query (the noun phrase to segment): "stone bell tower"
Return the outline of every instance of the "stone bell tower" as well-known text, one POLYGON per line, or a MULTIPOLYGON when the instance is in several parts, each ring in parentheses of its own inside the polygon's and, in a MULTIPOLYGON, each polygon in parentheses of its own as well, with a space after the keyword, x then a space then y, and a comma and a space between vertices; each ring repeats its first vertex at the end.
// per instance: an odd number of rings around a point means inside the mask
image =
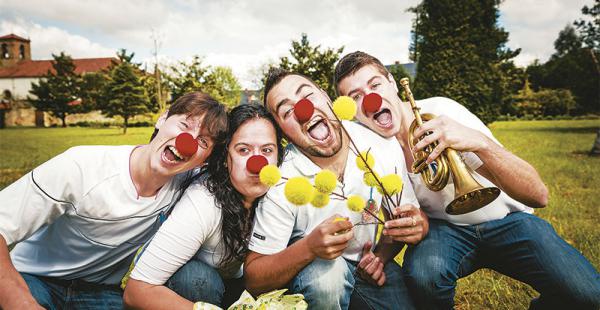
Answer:
POLYGON ((0 38, 0 67, 9 67, 14 65, 21 61, 26 60, 31 60, 30 40, 23 38, 13 34, 2 36, 0 38))

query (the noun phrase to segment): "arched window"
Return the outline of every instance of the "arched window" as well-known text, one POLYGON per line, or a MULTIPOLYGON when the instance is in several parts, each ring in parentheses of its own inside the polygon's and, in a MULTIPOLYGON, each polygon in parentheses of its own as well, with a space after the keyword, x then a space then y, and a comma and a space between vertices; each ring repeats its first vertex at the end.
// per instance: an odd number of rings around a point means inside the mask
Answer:
POLYGON ((24 59, 25 57, 25 49, 24 45, 21 44, 19 50, 19 59, 24 59))
POLYGON ((1 49, 1 57, 5 59, 11 58, 10 57, 10 55, 8 51, 8 47, 7 44, 2 44, 1 49))
POLYGON ((4 90, 3 95, 3 99, 6 99, 8 101, 12 100, 12 92, 11 94, 10 90, 4 90))

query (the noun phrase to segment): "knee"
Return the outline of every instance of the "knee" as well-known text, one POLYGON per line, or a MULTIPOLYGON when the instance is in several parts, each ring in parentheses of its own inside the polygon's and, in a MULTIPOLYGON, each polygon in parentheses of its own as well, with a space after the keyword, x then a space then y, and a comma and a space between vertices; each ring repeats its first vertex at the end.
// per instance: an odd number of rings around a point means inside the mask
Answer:
POLYGON ((216 269, 198 260, 190 260, 183 266, 167 281, 166 286, 188 300, 193 301, 202 301, 211 303, 220 306, 225 289, 223 281, 216 269))
POLYGON ((354 279, 351 272, 343 258, 340 257, 334 260, 329 260, 317 259, 303 269, 294 279, 291 286, 291 290, 304 295, 310 308, 321 309, 342 308, 346 308, 349 301, 354 283, 354 279))
POLYGON ((417 259, 411 259, 405 260, 404 265, 405 281, 411 292, 415 292, 419 295, 423 295, 437 298, 446 295, 453 295, 454 290, 456 283, 456 275, 449 268, 445 257, 432 255, 425 257, 420 257, 417 259))

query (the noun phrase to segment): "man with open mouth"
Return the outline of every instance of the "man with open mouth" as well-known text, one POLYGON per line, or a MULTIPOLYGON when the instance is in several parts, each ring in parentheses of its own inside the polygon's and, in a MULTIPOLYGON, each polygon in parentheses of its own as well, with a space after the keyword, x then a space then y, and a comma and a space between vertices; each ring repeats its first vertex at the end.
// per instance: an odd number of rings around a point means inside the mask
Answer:
MULTIPOLYGON (((273 186, 257 208, 245 266, 246 286, 255 295, 274 289, 287 287, 292 293, 302 293, 311 309, 347 309, 351 304, 357 309, 413 309, 412 302, 408 296, 402 280, 402 269, 392 260, 402 245, 385 236, 380 239, 380 243, 373 253, 371 249, 376 240, 377 223, 363 223, 363 213, 349 211, 345 200, 332 197, 327 205, 321 208, 293 205, 284 197, 284 186, 273 186)), ((289 143, 288 152, 281 167, 282 176, 288 177, 303 176, 313 181, 317 173, 324 169, 330 170, 338 178, 334 193, 346 196, 353 194, 371 198, 377 206, 381 205, 383 196, 363 182, 363 172, 355 165, 356 159, 349 146, 349 133, 360 150, 369 151, 377 161, 374 168, 382 175, 397 173, 407 179, 401 150, 395 140, 382 138, 356 123, 344 121, 343 128, 333 113, 330 100, 326 93, 307 77, 279 69, 269 71, 264 93, 265 104, 281 128, 289 143), (384 160, 390 154, 400 154, 395 159, 384 160)), ((410 226, 410 243, 418 243, 427 232, 427 221, 419 210, 412 189, 409 185, 402 193, 402 212, 410 213, 411 217, 386 223, 386 231, 394 231, 405 226, 410 226)))
POLYGON ((448 98, 438 97, 415 101, 421 113, 431 113, 438 117, 425 123, 413 133, 416 138, 430 133, 412 149, 408 142, 409 127, 415 118, 410 105, 401 101, 394 78, 377 58, 359 51, 344 56, 336 65, 334 81, 339 94, 352 97, 359 106, 356 119, 383 137, 395 137, 402 147, 407 168, 413 165, 413 153, 435 141, 439 142, 427 160, 429 164, 448 147, 462 152, 461 156, 477 181, 485 187, 496 186, 502 191, 498 198, 481 209, 459 215, 451 215, 443 211, 454 198, 454 188, 450 181, 441 191, 435 192, 428 189, 418 174, 408 173, 422 208, 431 219, 428 237, 417 245, 409 247, 404 258, 407 285, 418 307, 424 309, 453 309, 456 281, 484 267, 490 268, 528 284, 542 294, 531 302, 531 309, 598 309, 600 305, 600 275, 584 257, 557 234, 549 223, 531 214, 534 207, 544 207, 548 200, 548 191, 534 168, 526 162, 503 148, 490 131, 477 117, 460 104, 448 98), (374 96, 380 99, 381 105, 376 109, 366 107, 374 96))
POLYGON ((34 169, 0 192, 0 309, 34 309, 42 307, 50 309, 122 309, 122 291, 119 286, 137 249, 151 237, 172 207, 171 201, 179 187, 177 175, 202 166, 212 151, 213 143, 220 138, 227 128, 227 118, 224 106, 206 94, 190 93, 179 98, 157 124, 157 130, 148 144, 136 146, 79 146, 71 148, 34 169), (11 245, 15 245, 10 254, 7 247, 11 245))

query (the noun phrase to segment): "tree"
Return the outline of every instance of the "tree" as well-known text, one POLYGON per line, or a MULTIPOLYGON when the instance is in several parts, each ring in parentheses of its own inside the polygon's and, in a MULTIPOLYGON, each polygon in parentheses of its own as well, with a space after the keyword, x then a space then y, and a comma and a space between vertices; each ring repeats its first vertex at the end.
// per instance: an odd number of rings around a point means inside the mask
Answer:
POLYGON ((486 123, 492 122, 497 117, 509 91, 502 79, 501 64, 517 56, 520 50, 513 51, 505 46, 509 34, 497 25, 499 0, 423 0, 421 10, 417 10, 418 17, 416 24, 421 39, 416 47, 419 62, 415 84, 415 96, 421 98, 435 96, 446 96, 458 101, 464 105, 486 123))
POLYGON ((393 64, 388 67, 388 70, 392 75, 395 80, 400 95, 405 102, 409 99, 405 98, 404 97, 404 92, 402 91, 403 87, 400 84, 400 79, 407 77, 409 78, 409 85, 412 85, 411 87, 413 87, 413 79, 406 70, 401 64, 393 64))
POLYGON ((210 68, 211 67, 202 65, 202 59, 198 56, 194 56, 191 62, 188 63, 181 61, 176 65, 170 67, 171 73, 166 76, 171 92, 171 100, 173 102, 183 95, 190 92, 201 90, 202 85, 205 78, 210 68))
POLYGON ((241 98, 241 87, 237 79, 229 67, 224 67, 218 66, 210 69, 210 73, 206 77, 201 89, 212 96, 212 97, 226 105, 230 109, 238 105, 241 98))
POLYGON ((126 50, 122 50, 118 53, 119 61, 114 61, 109 75, 109 79, 104 90, 103 101, 100 107, 102 113, 109 117, 119 116, 123 118, 124 122, 123 127, 123 133, 126 133, 129 119, 140 114, 151 112, 153 108, 150 102, 145 88, 139 75, 142 74, 137 65, 131 62, 134 54, 127 55, 126 50))
POLYGON ((37 83, 32 83, 32 88, 29 92, 36 97, 28 97, 28 99, 35 108, 41 111, 47 111, 52 115, 61 119, 62 123, 62 127, 66 127, 66 119, 67 115, 75 113, 82 113, 90 111, 91 105, 86 104, 86 102, 81 100, 81 77, 75 73, 75 66, 71 57, 62 52, 58 55, 53 54, 52 69, 37 83))
POLYGON ((280 58, 280 62, 278 66, 286 70, 299 73, 307 76, 328 93, 331 99, 335 97, 335 88, 333 84, 333 80, 335 65, 344 49, 343 46, 336 49, 328 48, 321 50, 321 45, 311 46, 306 34, 303 33, 300 41, 292 41, 292 47, 289 51, 292 58, 285 56, 280 58))

